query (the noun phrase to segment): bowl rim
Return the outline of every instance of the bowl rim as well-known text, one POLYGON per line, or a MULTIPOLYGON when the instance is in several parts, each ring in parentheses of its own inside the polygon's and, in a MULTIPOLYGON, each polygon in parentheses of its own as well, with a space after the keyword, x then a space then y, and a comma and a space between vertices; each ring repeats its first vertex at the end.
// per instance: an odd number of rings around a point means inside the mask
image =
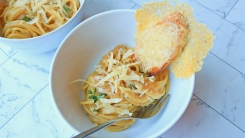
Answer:
POLYGON ((52 31, 39 36, 29 38, 21 39, 13 38, 13 39, 2 37, 4 36, 0 36, 0 41, 2 40, 7 41, 11 41, 18 42, 23 41, 23 42, 31 40, 40 39, 43 37, 48 37, 54 33, 55 33, 65 27, 73 20, 74 20, 75 17, 77 17, 79 12, 81 12, 83 6, 85 2, 85 0, 78 0, 80 4, 79 8, 73 17, 69 19, 69 20, 59 27, 52 31))
MULTIPOLYGON (((52 59, 50 74, 49 79, 50 87, 52 98, 53 104, 55 107, 55 109, 58 113, 61 118, 65 123, 68 126, 76 133, 81 133, 81 132, 72 126, 65 118, 63 114, 62 114, 55 101, 54 93, 53 88, 53 83, 52 79, 54 70, 53 71, 55 61, 60 50, 64 45, 63 45, 68 38, 69 37, 70 37, 72 33, 74 33, 75 30, 84 24, 85 24, 91 20, 100 16, 113 13, 120 12, 134 12, 137 10, 131 9, 114 9, 116 10, 105 11, 92 16, 80 23, 68 33, 64 39, 63 39, 55 53, 53 60, 52 59)), ((151 137, 157 137, 164 133, 172 127, 181 117, 186 110, 190 102, 192 96, 189 96, 188 99, 186 99, 187 102, 183 104, 181 110, 179 110, 178 114, 173 118, 171 122, 164 126, 166 127, 159 128, 157 132, 151 134, 151 137)), ((195 81, 195 74, 194 74, 188 79, 191 79, 190 92, 191 90, 190 95, 192 95, 194 91, 195 81)))

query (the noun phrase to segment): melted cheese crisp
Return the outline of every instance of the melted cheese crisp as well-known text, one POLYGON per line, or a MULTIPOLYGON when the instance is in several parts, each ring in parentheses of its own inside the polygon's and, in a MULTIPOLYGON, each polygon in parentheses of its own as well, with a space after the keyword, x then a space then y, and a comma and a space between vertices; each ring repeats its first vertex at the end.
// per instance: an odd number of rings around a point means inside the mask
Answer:
POLYGON ((205 25, 200 23, 196 21, 193 21, 190 26, 191 31, 190 32, 189 36, 189 40, 182 52, 170 65, 170 70, 174 73, 177 78, 188 78, 196 72, 200 71, 202 67, 203 63, 203 60, 213 46, 214 38, 215 38, 211 31, 205 27, 205 25))
POLYGON ((200 70, 203 62, 203 58, 207 55, 208 51, 212 48, 213 44, 214 37, 211 31, 207 29, 204 25, 196 21, 193 15, 192 8, 188 5, 184 3, 178 3, 174 1, 172 5, 168 0, 165 0, 161 2, 154 2, 145 4, 139 9, 136 12, 137 29, 135 37, 136 40, 135 55, 141 65, 141 71, 149 73, 151 75, 155 75, 170 64, 171 64, 171 70, 175 75, 177 77, 187 78, 196 72, 200 70))

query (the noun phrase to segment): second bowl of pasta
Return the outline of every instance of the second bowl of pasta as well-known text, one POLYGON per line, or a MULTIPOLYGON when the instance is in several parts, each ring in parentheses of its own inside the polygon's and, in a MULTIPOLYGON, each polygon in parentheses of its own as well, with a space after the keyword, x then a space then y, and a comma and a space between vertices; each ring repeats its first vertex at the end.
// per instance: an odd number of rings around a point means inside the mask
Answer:
POLYGON ((53 60, 52 65, 50 79, 50 83, 53 99, 58 112, 65 123, 77 133, 82 132, 109 119, 121 116, 130 116, 142 106, 146 106, 156 99, 160 97, 166 92, 170 93, 171 97, 166 108, 160 111, 157 115, 150 119, 125 122, 121 122, 113 127, 101 130, 93 134, 92 137, 110 137, 123 138, 128 137, 132 138, 153 137, 157 137, 169 129, 181 117, 188 105, 192 95, 194 84, 194 75, 186 79, 177 79, 167 68, 158 75, 154 77, 148 76, 140 71, 138 64, 134 59, 134 54, 136 26, 135 14, 135 10, 114 10, 101 13, 85 20, 70 32, 58 49, 53 60))
POLYGON ((0 44, 12 47, 12 48, 20 50, 27 52, 36 53, 40 53, 49 51, 54 49, 58 47, 60 43, 69 32, 78 24, 82 21, 83 13, 82 8, 85 0, 65 0, 57 1, 59 0, 37 1, 25 1, 17 0, 9 1, 1 0, 0 3, 0 40, 0 44))

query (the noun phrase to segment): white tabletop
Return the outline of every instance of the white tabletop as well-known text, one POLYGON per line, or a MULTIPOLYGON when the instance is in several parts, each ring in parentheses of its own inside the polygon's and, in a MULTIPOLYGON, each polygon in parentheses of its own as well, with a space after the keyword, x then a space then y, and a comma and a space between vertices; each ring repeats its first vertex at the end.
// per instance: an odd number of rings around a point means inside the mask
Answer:
MULTIPOLYGON (((196 18, 201 22, 206 24, 216 36, 214 47, 205 58, 202 70, 196 74, 196 78, 194 92, 188 108, 178 122, 166 132, 158 138, 185 138, 216 137, 227 138, 231 137, 240 138, 245 138, 245 41, 245 0, 180 0, 187 2, 193 7, 196 18)), ((51 62, 55 52, 55 50, 46 53, 38 54, 29 54, 10 48, 6 46, 0 45, 0 138, 52 138, 56 137, 63 138, 67 138, 73 136, 75 132, 65 124, 57 113, 54 107, 50 92, 49 79, 51 62)), ((123 8, 124 9, 138 9, 146 0, 87 0, 84 6, 85 14, 85 19, 98 13, 110 10, 123 8)))

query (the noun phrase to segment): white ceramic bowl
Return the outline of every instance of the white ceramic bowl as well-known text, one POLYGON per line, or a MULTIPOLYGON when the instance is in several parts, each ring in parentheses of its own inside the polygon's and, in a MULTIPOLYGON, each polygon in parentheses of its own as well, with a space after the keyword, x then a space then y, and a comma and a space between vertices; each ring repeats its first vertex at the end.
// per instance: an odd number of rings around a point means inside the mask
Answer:
MULTIPOLYGON (((64 40, 56 52, 52 65, 50 79, 50 83, 53 99, 58 112, 66 123, 77 133, 84 131, 94 126, 88 119, 88 118, 84 112, 82 107, 79 103, 81 99, 82 95, 80 88, 81 88, 81 84, 77 84, 69 85, 70 82, 76 79, 86 79, 87 75, 93 72, 101 57, 116 46, 120 44, 124 44, 131 47, 135 46, 134 36, 136 29, 136 25, 134 16, 135 12, 134 10, 115 10, 102 13, 94 16, 84 21, 71 31, 64 40)), ((126 130, 121 132, 108 132, 103 129, 96 133, 92 134, 92 137, 107 137, 122 138, 139 138, 156 137, 160 135, 170 128, 181 116, 186 109, 188 105, 192 95, 194 84, 194 75, 188 79, 176 79, 172 73, 170 77, 171 84, 170 91, 171 97, 166 108, 154 117, 146 120, 138 120, 133 126, 126 130)))
MULTIPOLYGON (((48 33, 47 34, 32 38, 24 39, 7 39, 9 38, 0 37, 0 45, 10 46, 11 47, 15 49, 21 50, 25 52, 36 53, 40 53, 50 51, 57 48, 68 33, 77 25, 82 21, 83 16, 83 12, 82 8, 85 0, 79 0, 80 2, 80 7, 76 14, 68 21, 63 25, 55 30, 48 33)), ((0 0, 0 5, 1 3, 4 0, 0 0)))

